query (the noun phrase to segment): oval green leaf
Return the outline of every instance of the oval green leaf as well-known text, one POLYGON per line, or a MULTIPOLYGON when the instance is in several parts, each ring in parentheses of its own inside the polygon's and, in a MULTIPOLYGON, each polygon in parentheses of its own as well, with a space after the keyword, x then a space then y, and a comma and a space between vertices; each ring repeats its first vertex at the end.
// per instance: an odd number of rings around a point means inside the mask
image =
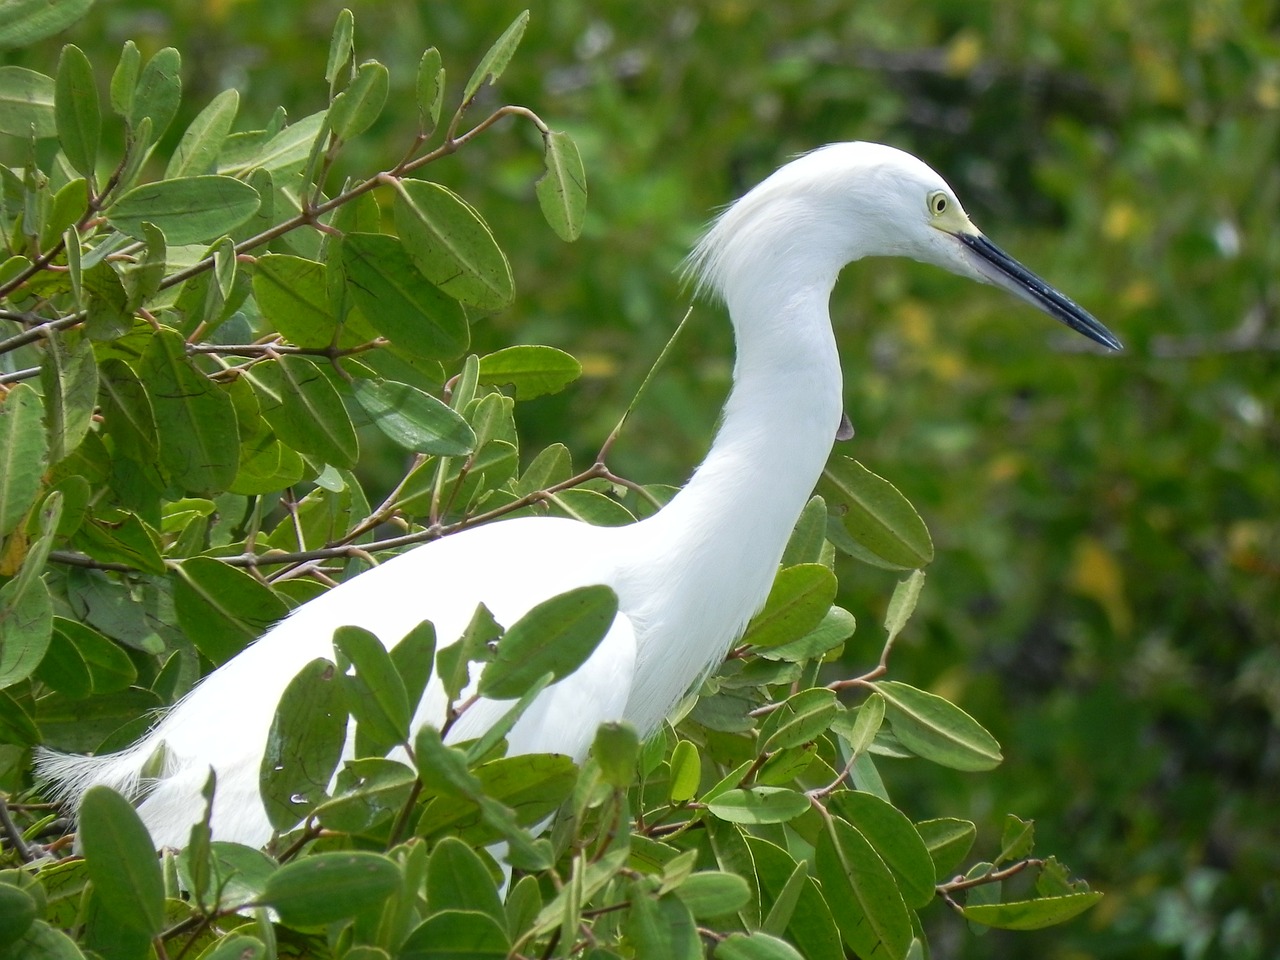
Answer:
POLYGON ((76 45, 68 44, 62 49, 55 81, 55 120, 58 137, 67 160, 75 170, 87 178, 94 177, 101 127, 101 111, 98 92, 91 65, 85 54, 76 45))
POLYGON ((25 46, 61 31, 85 15, 92 5, 93 0, 60 0, 56 3, 51 3, 47 0, 7 0, 3 8, 4 16, 0 23, 0 48, 12 48, 25 46))
POLYGON ((428 860, 426 882, 427 903, 431 913, 438 913, 445 910, 475 911, 488 916, 499 924, 505 925, 506 919, 493 877, 478 855, 465 843, 455 837, 444 837, 433 849, 428 860))
POLYGON ((741 642, 760 647, 771 647, 798 640, 816 628, 822 621, 834 600, 838 584, 835 575, 822 563, 795 564, 778 572, 763 609, 751 620, 741 642))
POLYGON ((696 745, 692 741, 680 739, 673 750, 669 763, 671 773, 670 778, 669 797, 672 803, 682 803, 693 799, 701 783, 701 759, 696 745))
POLYGON ((175 609, 179 624, 198 649, 215 664, 225 663, 288 614, 288 606, 269 587, 244 571, 209 557, 195 557, 183 562, 171 575, 175 609))
POLYGON ((312 927, 351 917, 383 902, 399 890, 401 882, 400 870, 392 860, 379 854, 354 851, 312 854, 283 866, 267 877, 260 902, 275 909, 283 923, 298 927, 312 927))
POLYGON ((1062 923, 1073 918, 1102 900, 1103 894, 1097 891, 1089 891, 1032 900, 965 906, 961 908, 961 913, 970 921, 992 927, 1013 930, 1034 930, 1062 923))
POLYGON ((758 753, 769 753, 809 743, 825 732, 841 710, 835 692, 824 687, 803 690, 789 698, 769 714, 761 728, 758 753))
POLYGON ((475 433, 463 417, 443 402, 411 385, 392 381, 359 380, 355 385, 354 394, 360 405, 380 430, 399 445, 410 451, 437 456, 465 456, 473 451, 476 440, 475 433))
POLYGON ((584 168, 576 143, 566 133, 551 131, 544 135, 544 160, 546 171, 535 185, 535 191, 543 214, 548 223, 561 239, 571 242, 577 239, 583 227, 587 201, 586 177, 584 168))
POLYGON ((44 404, 38 392, 28 384, 18 383, 12 387, 0 405, 0 537, 5 537, 23 523, 39 495, 42 478, 47 462, 48 446, 43 422, 44 404))
POLYGON ((398 960, 495 960, 506 960, 510 949, 510 944, 505 931, 492 917, 476 911, 444 910, 431 916, 416 927, 409 935, 397 954, 398 960))
POLYGON ((571 590, 538 604, 508 628, 499 642, 495 659, 484 667, 478 686, 479 695, 493 699, 506 700, 519 698, 528 686, 548 672, 558 680, 572 673, 591 655, 614 623, 617 613, 617 595, 607 585, 590 585, 571 590))
POLYGON ((287 340, 301 347, 321 349, 330 345, 337 331, 337 321, 329 305, 325 266, 315 261, 286 254, 265 254, 256 261, 253 273, 253 289, 255 298, 262 313, 287 340))
POLYGON ((394 746, 408 741, 411 710, 406 689, 383 643, 371 632, 355 626, 340 626, 335 630, 333 640, 335 650, 348 660, 354 668, 354 675, 342 675, 342 682, 347 692, 347 703, 357 723, 357 756, 383 756, 394 746))
POLYGON ((976 825, 970 821, 952 818, 938 818, 917 823, 916 828, 926 845, 935 866, 935 879, 942 881, 952 874, 969 852, 976 837, 976 825))
POLYGON ((368 322, 397 348, 413 356, 441 360, 453 359, 465 353, 470 341, 470 332, 466 315, 458 301, 442 293, 421 273, 400 239, 383 234, 348 233, 343 243, 342 260, 351 296, 368 322))
POLYGON ((149 387, 160 444, 160 463, 169 472, 171 482, 189 492, 199 493, 225 490, 235 477, 240 450, 234 408, 228 395, 195 369, 186 354, 185 342, 174 330, 162 329, 151 336, 138 371, 139 377, 149 387))
POLYGON ((151 121, 150 140, 155 142, 164 134, 177 112, 182 93, 181 70, 181 56, 174 47, 167 47, 156 52, 142 69, 133 91, 127 118, 128 125, 135 131, 139 130, 145 117, 151 121))
POLYGON ((142 184, 128 191, 107 209, 107 217, 112 226, 137 240, 147 240, 143 224, 150 221, 162 230, 169 244, 178 245, 206 242, 228 233, 254 215, 261 202, 258 193, 246 183, 228 176, 202 175, 142 184))
POLYGON ((912 505, 892 484, 868 470, 858 462, 844 457, 833 457, 826 466, 818 488, 828 505, 842 520, 837 530, 845 534, 834 541, 838 547, 865 562, 891 569, 915 569, 927 564, 933 559, 933 544, 927 528, 912 505))
POLYGON ((934 863, 923 840, 910 820, 897 808, 876 796, 862 791, 840 791, 830 796, 830 805, 840 816, 854 826, 869 842, 897 878, 902 897, 909 907, 921 909, 931 903, 936 893, 934 863))
POLYGON ((353 467, 358 457, 359 444, 352 421, 338 393, 320 368, 308 359, 297 356, 282 356, 277 360, 256 364, 249 375, 256 386, 262 414, 282 442, 299 452, 312 455, 341 468, 353 467))
POLYGON ((340 760, 346 737, 347 711, 334 664, 323 658, 316 658, 307 664, 287 685, 274 715, 260 769, 260 790, 269 820, 276 830, 290 830, 326 797, 325 791, 340 760))
POLYGON ((205 175, 215 171, 217 159, 222 150, 238 111, 239 97, 238 91, 233 88, 221 92, 196 116, 181 138, 166 168, 164 179, 168 180, 205 175))
POLYGON ((801 792, 782 787, 758 786, 750 788, 729 790, 721 794, 708 804, 708 809, 716 818, 732 823, 755 824, 785 823, 795 819, 811 809, 809 798, 801 792))
POLYGON ((816 847, 815 869, 828 902, 836 906, 832 913, 848 946, 860 956, 869 957, 881 955, 897 958, 905 957, 912 938, 911 916, 891 872, 866 839, 857 829, 840 819, 832 818, 818 840, 816 847))
POLYGON ((520 345, 501 349, 480 359, 479 383, 497 386, 512 385, 518 399, 525 400, 558 392, 581 375, 581 365, 574 357, 553 347, 542 345, 520 345))
POLYGON ((522 39, 530 17, 529 11, 525 10, 516 18, 488 50, 475 69, 464 90, 462 99, 464 104, 469 102, 485 81, 495 82, 502 74, 522 39))
POLYGON ((880 681, 874 685, 886 702, 886 714, 895 734, 904 746, 921 757, 951 768, 966 771, 985 771, 999 765, 1003 760, 999 744, 992 735, 967 713, 945 699, 897 681, 880 681))
POLYGON ((164 925, 164 881, 154 845, 143 823, 131 804, 116 792, 104 786, 93 786, 85 793, 80 806, 78 840, 82 847, 88 871, 102 908, 112 915, 122 926, 150 937, 160 932, 164 925))
POLYGON ((510 265, 483 219, 469 204, 444 186, 432 182, 406 179, 399 182, 395 214, 396 227, 419 270, 442 291, 463 303, 488 311, 502 309, 514 299, 514 286, 510 265))
POLYGON ((714 953, 715 960, 804 960, 803 956, 788 943, 766 933, 756 932, 749 934, 737 932, 731 934, 718 944, 714 953))
POLYGON ((335 97, 329 109, 329 126, 340 141, 349 140, 368 129, 376 120, 385 105, 389 88, 389 72, 386 66, 373 60, 361 64, 349 86, 335 97))
POLYGON ((44 138, 58 135, 55 115, 55 82, 52 78, 25 68, 5 65, 0 67, 0 132, 27 139, 31 137, 44 138))
POLYGON ((743 878, 731 873, 716 871, 707 871, 692 874, 673 890, 696 919, 729 917, 748 904, 751 898, 751 889, 743 878))

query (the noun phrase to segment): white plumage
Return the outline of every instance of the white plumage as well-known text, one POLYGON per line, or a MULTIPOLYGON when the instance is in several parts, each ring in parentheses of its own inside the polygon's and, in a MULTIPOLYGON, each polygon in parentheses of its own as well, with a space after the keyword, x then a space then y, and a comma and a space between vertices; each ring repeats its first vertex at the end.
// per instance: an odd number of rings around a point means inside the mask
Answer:
MULTIPOLYGON (((683 693, 723 657, 767 595, 788 537, 823 468, 842 418, 842 375, 826 303, 842 266, 865 256, 898 255, 932 263, 962 275, 998 284, 1109 348, 1120 345, 1095 319, 993 247, 970 222, 946 183, 921 161, 890 147, 863 142, 831 145, 790 162, 723 213, 690 258, 701 287, 727 302, 738 344, 732 389, 712 448, 685 488, 658 514, 625 528, 601 528, 555 518, 521 518, 494 523, 415 548, 305 604, 198 686, 136 745, 117 754, 88 758, 44 752, 38 771, 73 806, 88 787, 101 782, 140 799, 139 810, 157 845, 182 846, 204 809, 200 793, 211 765, 219 777, 212 824, 215 838, 261 846, 272 834, 256 787, 268 729, 283 689, 302 666, 319 655, 332 657, 332 631, 343 624, 361 625, 392 645, 423 619, 433 620, 442 643, 458 638, 481 601, 507 626, 540 601, 577 586, 608 583, 619 597, 619 614, 603 643, 580 670, 545 691, 509 735, 511 753, 547 751, 583 758, 601 721, 627 719, 645 733, 655 728, 683 693), (141 781, 141 770, 163 741, 166 768, 153 780, 141 781)), ((474 737, 509 707, 481 700, 451 731, 452 740, 474 737)), ((434 678, 415 714, 414 725, 443 723, 446 703, 434 678)))

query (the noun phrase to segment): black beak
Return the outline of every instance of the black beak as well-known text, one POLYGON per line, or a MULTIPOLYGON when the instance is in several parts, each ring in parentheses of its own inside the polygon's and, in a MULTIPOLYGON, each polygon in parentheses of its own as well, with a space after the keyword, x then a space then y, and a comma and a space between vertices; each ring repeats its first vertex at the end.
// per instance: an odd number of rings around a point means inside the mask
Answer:
POLYGON ((980 233, 957 232, 952 234, 974 254, 970 259, 970 265, 987 280, 1035 306, 1079 333, 1112 350, 1123 350, 1121 342, 1102 324, 1076 303, 1055 289, 1001 250, 980 233))

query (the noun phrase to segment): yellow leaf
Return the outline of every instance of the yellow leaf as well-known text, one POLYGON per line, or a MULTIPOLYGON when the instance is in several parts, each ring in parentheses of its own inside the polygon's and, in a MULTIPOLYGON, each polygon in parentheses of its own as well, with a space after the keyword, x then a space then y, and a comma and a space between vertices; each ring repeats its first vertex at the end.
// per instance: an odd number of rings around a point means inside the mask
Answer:
POLYGON ((1125 637, 1132 631, 1133 615, 1126 597, 1122 570, 1113 553, 1096 537, 1084 536, 1077 540, 1069 580, 1071 586, 1077 593, 1094 601, 1104 610, 1114 634, 1125 637))

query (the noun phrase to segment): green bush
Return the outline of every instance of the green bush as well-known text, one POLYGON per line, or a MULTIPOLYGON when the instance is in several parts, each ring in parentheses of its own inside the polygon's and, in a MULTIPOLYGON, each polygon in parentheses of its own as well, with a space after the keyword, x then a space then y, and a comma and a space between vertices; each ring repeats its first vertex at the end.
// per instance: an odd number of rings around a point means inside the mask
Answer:
MULTIPOLYGON (((182 851, 156 851, 132 805, 103 786, 84 795, 78 826, 81 857, 57 858, 61 821, 29 783, 32 747, 104 751, 127 744, 214 665, 229 659, 290 608, 393 553, 492 518, 546 512, 612 525, 654 509, 671 491, 626 480, 599 458, 576 473, 564 445, 521 445, 516 409, 572 385, 582 369, 566 352, 525 344, 469 355, 472 321, 514 300, 513 269, 480 213, 453 190, 419 177, 513 117, 541 136, 543 170, 534 192, 551 231, 569 241, 583 230, 586 176, 574 140, 521 106, 475 107, 515 54, 529 15, 521 14, 453 95, 435 48, 421 55, 412 110, 397 100, 388 117, 412 130, 399 163, 369 176, 335 174, 344 152, 384 117, 394 79, 382 63, 356 60, 353 16, 341 12, 326 61, 327 107, 291 123, 280 108, 261 129, 238 129, 238 93, 219 92, 172 138, 164 135, 183 110, 181 54, 166 46, 147 57, 127 42, 111 76, 106 112, 91 59, 68 43, 51 77, 22 66, 0 67, 0 130, 23 145, 24 159, 3 168, 0 353, 3 357, 0 634, 0 772, 6 869, 0 872, 0 957, 380 957, 509 956, 924 957, 920 911, 953 912, 955 924, 1027 930, 1067 921, 1100 899, 1052 859, 1032 858, 1032 823, 1008 815, 1000 841, 974 859, 975 824, 953 816, 914 821, 890 801, 877 758, 913 758, 961 771, 988 771, 1003 759, 995 738, 955 704, 889 676, 891 648, 914 611, 934 547, 921 519, 894 487, 857 463, 837 456, 796 530, 769 598, 723 666, 661 731, 642 743, 627 725, 604 725, 584 766, 554 755, 503 756, 503 734, 546 684, 574 669, 598 642, 614 610, 611 590, 592 587, 548 601, 506 630, 482 619, 453 647, 424 623, 389 654, 363 630, 338 627, 331 660, 315 660, 288 687, 278 709, 260 787, 277 834, 264 852, 211 838, 207 813, 182 851), (907 572, 888 601, 878 666, 831 679, 855 621, 836 601, 836 548, 884 569, 907 572), (480 692, 515 701, 508 716, 480 740, 447 746, 443 738, 460 715, 468 660, 481 662, 480 692), (455 703, 444 729, 410 729, 411 706, 435 668, 455 703), (398 449, 405 468, 384 497, 362 475, 361 446, 398 449), (515 874, 506 888, 485 846, 498 840, 515 874), (359 756, 338 766, 351 721, 359 756)), ((71 25, 88 5, 9 3, 0 45, 19 47, 71 25)))

